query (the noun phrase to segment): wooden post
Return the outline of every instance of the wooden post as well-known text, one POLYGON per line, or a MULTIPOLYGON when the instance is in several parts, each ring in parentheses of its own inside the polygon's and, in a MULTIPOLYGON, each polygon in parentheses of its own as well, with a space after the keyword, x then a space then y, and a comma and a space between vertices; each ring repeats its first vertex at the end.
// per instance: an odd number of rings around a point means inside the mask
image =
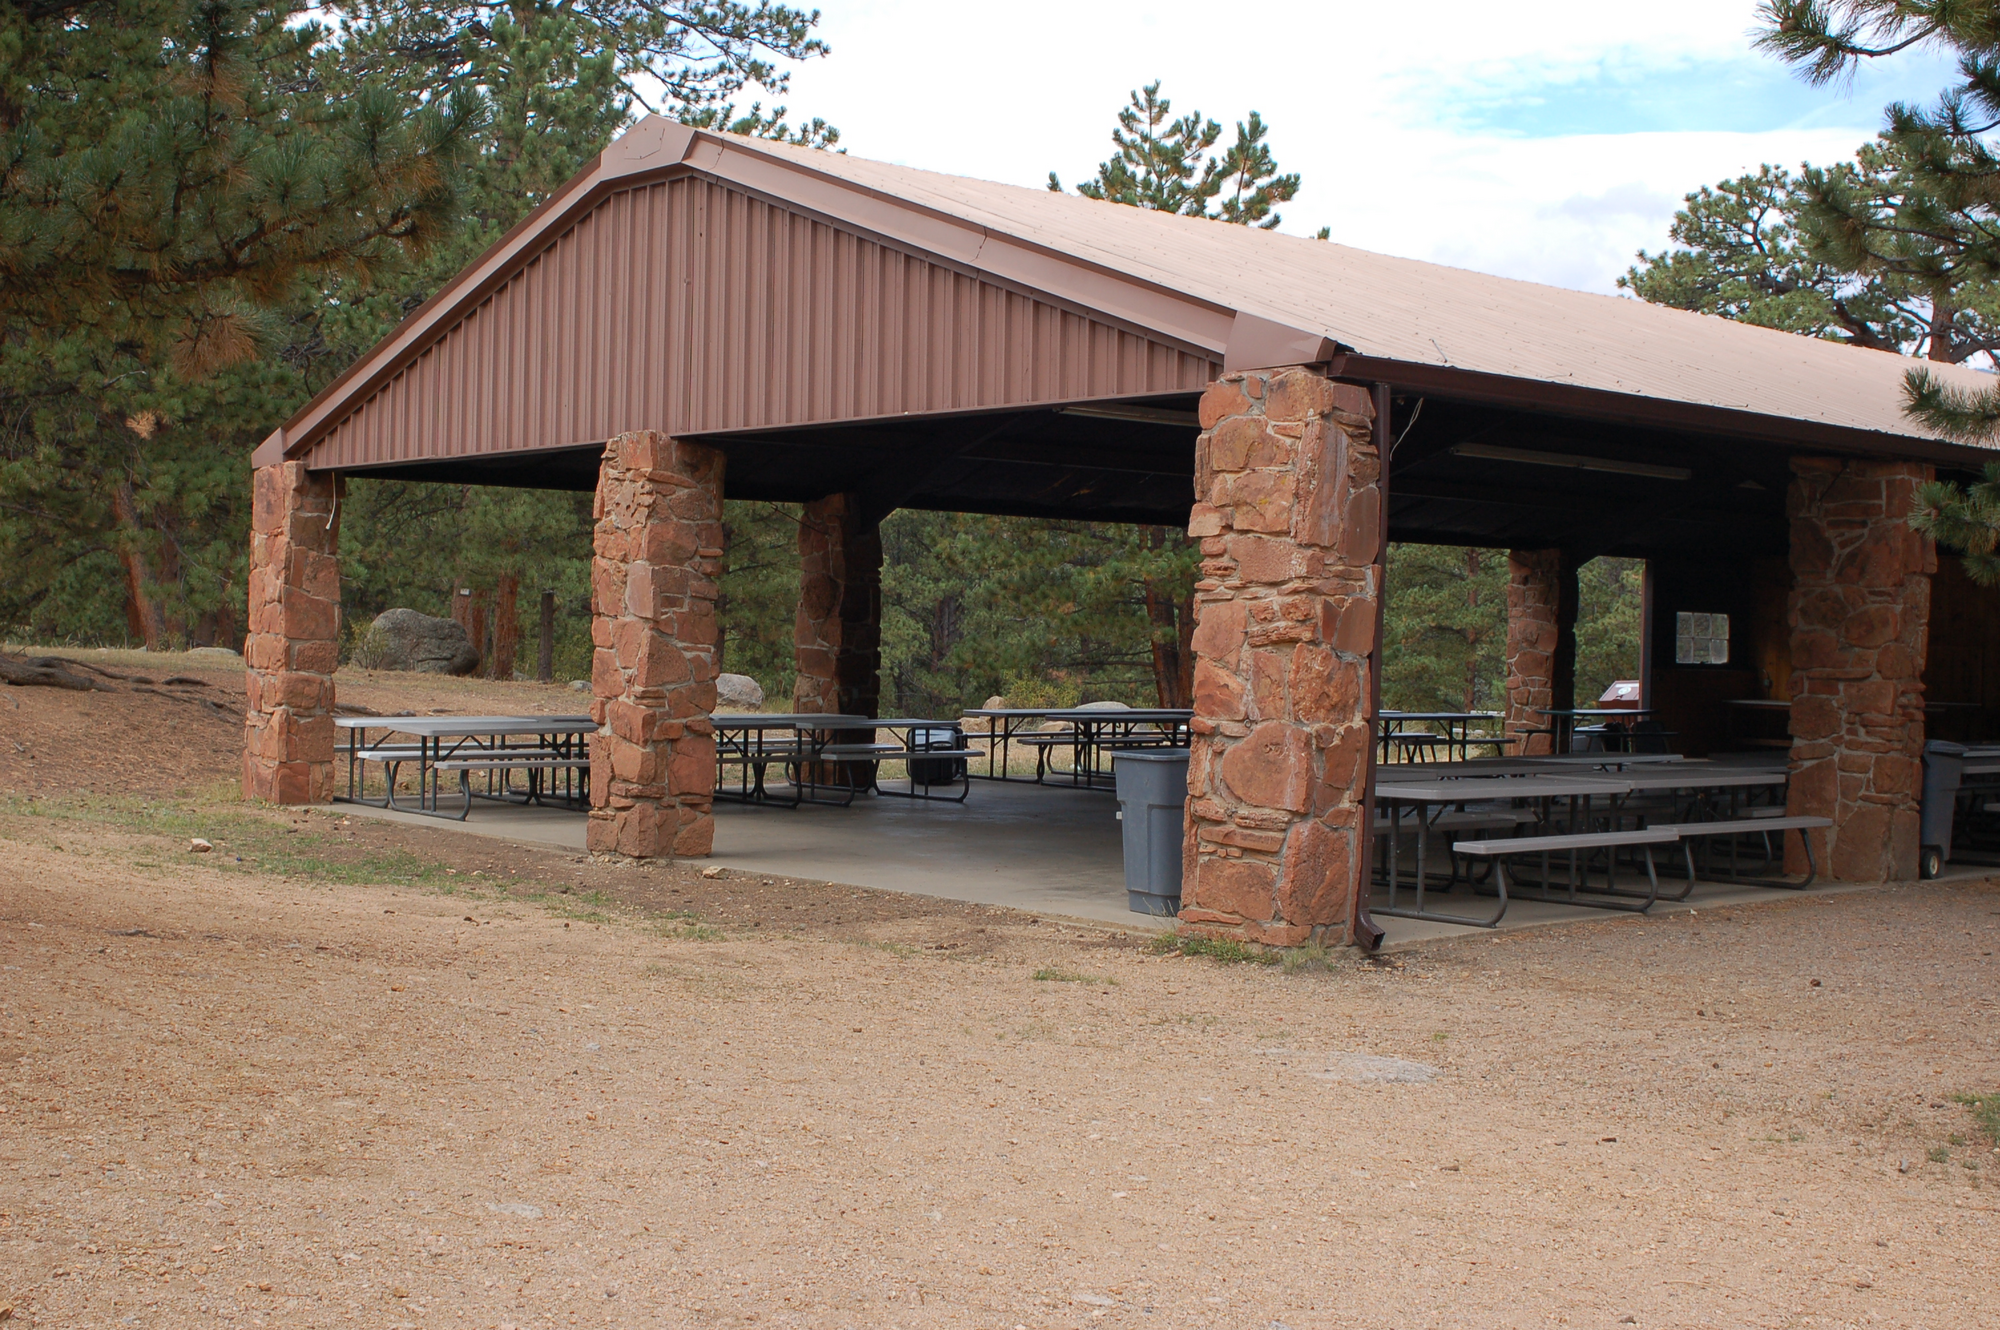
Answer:
POLYGON ((520 637, 518 610, 520 579, 518 572, 508 571, 498 576, 495 594, 494 623, 494 648, 492 678, 510 681, 514 676, 520 637))
POLYGON ((545 589, 541 593, 539 622, 540 634, 538 647, 537 680, 543 683, 552 682, 556 596, 554 591, 545 589))
POLYGON ((487 590, 475 588, 468 592, 469 600, 467 629, 475 651, 480 657, 480 663, 475 672, 489 678, 493 677, 492 673, 493 649, 489 633, 489 604, 492 594, 487 590))

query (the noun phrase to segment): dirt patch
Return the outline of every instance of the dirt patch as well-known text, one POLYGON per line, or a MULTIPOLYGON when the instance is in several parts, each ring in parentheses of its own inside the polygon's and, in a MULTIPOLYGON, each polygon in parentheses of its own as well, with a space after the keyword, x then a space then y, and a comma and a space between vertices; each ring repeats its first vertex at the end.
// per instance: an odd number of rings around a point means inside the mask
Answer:
POLYGON ((1156 955, 1125 938, 978 907, 678 865, 633 870, 440 830, 165 797, 130 772, 205 769, 177 752, 184 703, 135 695, 133 746, 88 800, 17 788, 0 821, 0 1302, 25 1324, 1057 1326, 1989 1326, 2000 1277, 2000 1155, 1959 1098, 2000 1090, 2000 888, 1948 883, 1479 938, 1370 963, 1337 956, 1310 972, 1156 955))

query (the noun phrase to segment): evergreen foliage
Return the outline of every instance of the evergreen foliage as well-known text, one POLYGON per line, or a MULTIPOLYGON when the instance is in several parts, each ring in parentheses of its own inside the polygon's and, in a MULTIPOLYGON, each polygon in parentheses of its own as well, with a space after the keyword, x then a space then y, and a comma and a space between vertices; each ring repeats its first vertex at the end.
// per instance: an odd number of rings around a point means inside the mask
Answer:
MULTIPOLYGON (((1876 149, 1891 168, 1887 190, 1855 172, 1809 172, 1803 177, 1805 214, 1830 254, 1856 271, 1887 272, 1937 284, 1948 274, 1969 273, 1982 280, 2000 272, 2000 160, 1992 135, 2000 125, 2000 26, 1991 7, 1948 0, 1764 0, 1759 45, 1793 65, 1812 84, 1830 83, 1864 61, 1924 46, 1950 51, 1958 57, 1958 80, 1929 109, 1900 102, 1888 106, 1876 149)), ((1944 388, 1935 377, 1918 369, 1908 377, 1908 403, 1912 416, 1949 437, 1984 441, 2000 430, 2000 392, 1959 393, 1944 388)), ((1938 350, 1954 343, 1934 330, 1957 314, 1947 308, 1934 314, 1930 357, 1959 361, 1966 356, 1938 350)), ((1994 350, 1990 337, 1970 350, 1994 350)), ((1987 294, 1982 313, 1991 312, 1993 298, 1987 294)))
POLYGON ((2000 500, 2000 464, 1987 464, 1981 480, 1963 487, 1947 482, 1934 481, 1919 487, 1915 497, 1915 510, 1909 519, 1912 527, 1963 553, 1964 568, 1973 581, 1986 587, 2000 584, 2000 500))
MULTIPOLYGON (((2000 368, 2000 152, 2000 25, 1992 5, 1946 0, 1762 0, 1758 46, 1793 65, 1810 84, 1825 85, 1851 72, 1859 63, 1926 46, 1957 55, 1957 78, 1929 108, 1898 102, 1886 108, 1884 130, 1849 163, 1801 170, 1796 177, 1774 167, 1690 195, 1672 230, 1680 250, 1641 256, 1620 284, 1648 300, 1956 364, 1981 356, 2000 368)), ((1964 488, 1944 481, 1927 487, 1911 524, 1966 552, 1968 570, 1983 583, 2000 581, 1994 556, 1995 478, 1964 488)), ((1920 366, 1905 376, 1905 405, 1910 417, 1948 439, 1987 444, 2000 437, 2000 389, 1961 390, 1920 366)))
MULTIPOLYGON (((1389 555, 1384 633, 1383 706, 1389 709, 1411 711, 1492 711, 1505 707, 1508 567, 1506 550, 1393 544, 1389 555)), ((1642 621, 1643 561, 1602 556, 1579 569, 1576 674, 1576 705, 1589 706, 1615 681, 1638 677, 1642 621)))
POLYGON ((1785 331, 1952 363, 2000 351, 2000 287, 1983 267, 1955 255, 1932 252, 1913 242, 1882 246, 1878 256, 1856 255, 1844 229, 1828 229, 1814 201, 1820 191, 1871 196, 1891 208, 1908 195, 1909 183, 1883 145, 1863 145, 1855 161, 1824 169, 1806 167, 1799 176, 1775 165, 1689 194, 1669 230, 1676 247, 1657 254, 1642 253, 1618 284, 1649 302, 1698 311, 1785 331))
MULTIPOLYGON (((1235 142, 1219 156, 1211 155, 1222 134, 1221 124, 1197 111, 1175 118, 1170 100, 1160 95, 1161 81, 1132 92, 1128 106, 1118 113, 1119 127, 1110 135, 1118 153, 1098 166, 1096 178, 1078 185, 1078 194, 1143 208, 1275 229, 1282 219, 1274 207, 1295 197, 1301 184, 1298 174, 1280 174, 1266 139, 1269 128, 1254 109, 1246 121, 1237 122, 1235 142)), ((1057 173, 1049 173, 1049 190, 1063 192, 1057 173)))
MULTIPOLYGON (((601 149, 641 105, 664 107, 686 120, 826 146, 838 137, 823 121, 788 127, 783 108, 735 113, 731 98, 750 85, 783 92, 775 59, 822 55, 813 13, 766 3, 639 3, 635 0, 523 0, 502 4, 399 0, 305 5, 294 0, 49 0, 0 9, 0 409, 1 625, 39 637, 233 643, 241 631, 249 453, 259 440, 601 149)), ((350 612, 386 598, 424 607, 465 581, 574 583, 588 556, 588 520, 575 530, 571 565, 542 573, 535 543, 577 521, 573 497, 448 487, 380 486, 357 478, 350 487, 345 543, 361 559, 350 612), (417 553, 406 577, 376 553, 400 540, 417 553), (522 545, 477 548, 507 528, 532 533, 522 545)))
POLYGON ((69 597, 78 586, 124 586, 123 629, 151 645, 190 633, 220 641, 235 636, 247 494, 243 457, 300 396, 296 370, 270 350, 287 332, 283 310, 315 289, 433 249, 453 225, 460 169, 484 120, 483 100, 471 89, 409 105, 375 82, 336 95, 318 76, 329 33, 292 0, 109 0, 7 7, 0 19, 0 411, 0 557, 10 574, 0 592, 0 621, 73 631, 81 608, 110 609, 109 595, 69 597))

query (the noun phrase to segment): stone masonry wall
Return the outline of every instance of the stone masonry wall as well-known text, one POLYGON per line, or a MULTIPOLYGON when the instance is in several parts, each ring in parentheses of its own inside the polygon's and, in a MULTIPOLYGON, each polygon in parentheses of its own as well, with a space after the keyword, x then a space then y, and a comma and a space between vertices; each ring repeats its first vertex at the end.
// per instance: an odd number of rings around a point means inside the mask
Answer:
POLYGON ((243 785, 244 797, 284 804, 325 804, 332 796, 335 749, 333 676, 338 664, 340 573, 337 559, 339 478, 309 472, 302 462, 285 462, 256 469, 253 479, 253 506, 248 584, 248 632, 244 646, 247 691, 243 785))
POLYGON ((1552 753, 1552 735, 1527 731, 1549 728, 1551 720, 1538 709, 1555 707, 1554 688, 1560 631, 1558 623, 1562 568, 1560 550, 1508 551, 1505 735, 1522 735, 1524 740, 1511 751, 1519 755, 1552 753))
POLYGON ((716 756, 711 714, 716 704, 717 584, 723 552, 722 510, 723 454, 649 430, 615 436, 606 446, 596 495, 593 576, 593 717, 601 727, 591 738, 591 809, 587 833, 589 850, 639 857, 708 855, 713 843, 712 801, 716 756))
POLYGON ((805 505, 799 530, 800 588, 795 627, 796 680, 794 702, 798 712, 876 716, 879 708, 882 548, 878 524, 863 521, 854 495, 832 495, 805 505))
MULTIPOLYGON (((1788 501, 1793 587, 1790 597, 1792 687, 1790 813, 1833 818, 1819 871, 1838 881, 1910 880, 1917 876, 1922 749, 1925 736, 1922 675, 1927 657, 1930 578, 1936 567, 1935 544, 1906 525, 1916 488, 1935 474, 1922 465, 1795 457, 1788 501)), ((1794 837, 1787 868, 1806 867, 1794 837)))
POLYGON ((1360 884, 1364 798, 1371 725, 1367 712, 1383 539, 1372 404, 1366 391, 1296 368, 1225 376, 1203 394, 1190 534, 1200 539, 1204 558, 1196 587, 1195 700, 1181 919, 1192 926, 1269 944, 1290 946, 1316 936, 1334 944, 1348 942, 1360 884))

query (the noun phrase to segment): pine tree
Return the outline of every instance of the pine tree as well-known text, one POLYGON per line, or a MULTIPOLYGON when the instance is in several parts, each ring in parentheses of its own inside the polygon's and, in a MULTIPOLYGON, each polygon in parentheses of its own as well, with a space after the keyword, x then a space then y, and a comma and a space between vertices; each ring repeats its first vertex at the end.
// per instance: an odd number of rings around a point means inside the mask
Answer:
POLYGON ((1876 235, 1864 253, 1844 226, 1831 226, 1814 199, 1829 192, 1875 199, 1888 215, 1908 207, 1916 197, 1911 177, 1900 167, 1893 146, 1863 145, 1854 161, 1794 174, 1773 166, 1690 193, 1669 231, 1676 247, 1657 254, 1642 253, 1618 284, 1646 301, 1718 315, 1763 326, 1951 363, 2000 353, 2000 287, 1980 262, 1916 236, 1876 235))
MULTIPOLYGON (((1171 101, 1160 95, 1161 80, 1131 93, 1129 105, 1118 113, 1119 128, 1110 135, 1118 153, 1098 166, 1096 178, 1078 185, 1078 194, 1149 209, 1275 229, 1282 219, 1274 207, 1295 197, 1301 184, 1298 174, 1280 174, 1267 142, 1268 127, 1254 109, 1246 122, 1237 122, 1235 142, 1219 157, 1211 155, 1223 132, 1220 123, 1197 112, 1174 118, 1171 101)), ((1049 173, 1049 190, 1063 192, 1057 173, 1049 173)))
MULTIPOLYGON (((2000 271, 2000 155, 1992 135, 2000 128, 2000 29, 1990 5, 1941 0, 1764 0, 1759 46, 1795 66, 1810 83, 1823 86, 1851 72, 1859 62, 1925 46, 1958 55, 1958 79, 1929 109, 1899 102, 1887 107, 1877 149, 1890 168, 1888 190, 1863 173, 1806 171, 1801 178, 1802 218, 1843 265, 1853 271, 1893 273, 1935 283, 1960 270, 1982 278, 2000 271)), ((1984 442, 2000 432, 2000 391, 1959 392, 1920 368, 1907 377, 1908 408, 1915 419, 1950 437, 1984 442)), ((1951 339, 1932 333, 1933 358, 1938 348, 1951 339)), ((1946 307, 1938 317, 1948 323, 1957 313, 1946 307)))
MULTIPOLYGON (((378 278, 361 299, 329 299, 312 312, 316 337, 331 371, 362 352, 564 182, 630 123, 639 108, 665 107, 689 123, 825 148, 837 142, 838 132, 818 119, 793 128, 783 107, 738 113, 730 97, 752 80, 781 91, 784 79, 758 52, 806 58, 825 51, 809 34, 813 17, 775 5, 726 11, 705 6, 535 3, 472 5, 425 3, 352 3, 339 6, 350 23, 329 80, 389 79, 414 103, 436 86, 477 87, 493 110, 466 174, 459 227, 432 255, 378 278)), ((589 522, 577 523, 575 495, 371 481, 351 480, 346 543, 355 548, 396 547, 408 522, 420 519, 427 543, 450 556, 428 569, 383 560, 351 609, 376 612, 400 603, 439 612, 459 586, 504 609, 519 587, 576 587, 588 577, 589 522), (546 543, 512 541, 509 524, 546 534, 546 543)), ((790 680, 790 609, 775 628, 764 623, 771 562, 757 545, 771 530, 772 512, 731 504, 728 515, 734 537, 719 617, 734 640, 736 666, 790 680), (781 628, 783 656, 772 648, 781 628)), ((567 645, 586 628, 573 611, 582 601, 563 591, 562 641, 567 645)), ((496 632, 493 668, 503 667, 513 645, 496 632)), ((795 551, 795 525, 784 534, 795 551)))
MULTIPOLYGON (((1255 111, 1236 125, 1235 141, 1219 155, 1214 154, 1223 132, 1221 124, 1197 111, 1176 117, 1159 79, 1132 93, 1110 138, 1118 153, 1099 165, 1095 179, 1077 186, 1083 196, 1144 208, 1274 230, 1281 222, 1276 206, 1294 198, 1301 184, 1298 174, 1281 174, 1266 139, 1270 128, 1255 111)), ((1116 551, 1092 566, 1098 593, 1084 602, 1111 605, 1101 592, 1110 586, 1136 597, 1146 624, 1146 651, 1158 706, 1192 706, 1192 590, 1198 558, 1197 547, 1182 531, 1158 526, 1105 528, 1101 539, 1116 551)), ((1063 192, 1057 173, 1049 173, 1050 191, 1063 192)))
POLYGON ((374 83, 333 98, 314 75, 328 32, 292 0, 51 0, 0 10, 0 421, 0 555, 11 571, 0 596, 0 620, 45 624, 66 617, 46 596, 57 585, 123 584, 128 632, 151 645, 191 632, 217 640, 232 637, 247 486, 241 458, 297 396, 290 370, 263 357, 279 330, 272 312, 323 282, 430 248, 452 224, 458 168, 485 112, 470 89, 408 107, 374 83))
POLYGON ((1398 543, 1390 547, 1384 617, 1383 668, 1385 708, 1415 711, 1469 711, 1494 709, 1504 703, 1507 614, 1507 564, 1505 551, 1398 543))

